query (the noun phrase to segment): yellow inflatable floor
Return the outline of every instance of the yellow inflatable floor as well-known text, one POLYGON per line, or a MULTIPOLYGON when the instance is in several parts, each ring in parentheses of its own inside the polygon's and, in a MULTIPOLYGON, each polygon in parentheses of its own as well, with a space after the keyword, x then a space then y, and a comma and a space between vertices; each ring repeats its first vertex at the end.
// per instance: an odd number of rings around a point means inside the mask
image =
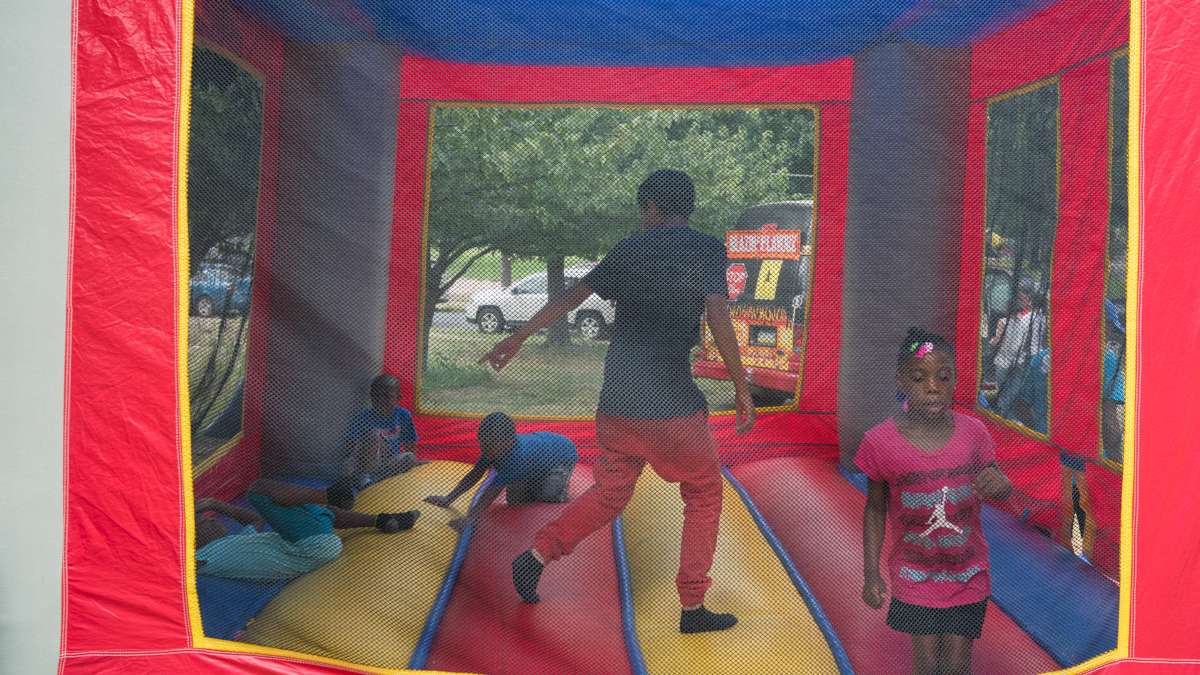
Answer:
MULTIPOLYGON (((344 550, 337 560, 289 584, 248 626, 244 639, 248 642, 383 668, 404 668, 409 661, 457 545, 457 533, 446 525, 456 512, 420 503, 427 494, 447 494, 470 467, 457 462, 433 462, 370 487, 359 495, 355 509, 367 513, 403 511, 418 508, 423 512, 413 530, 389 535, 370 529, 342 531, 344 550)), ((468 500, 464 495, 458 503, 464 508, 468 500)))
POLYGON ((676 485, 667 483, 648 469, 641 478, 634 496, 625 512, 624 525, 636 630, 648 671, 653 674, 744 673, 837 673, 837 667, 825 638, 782 566, 733 488, 726 481, 719 537, 712 573, 713 582, 704 604, 714 611, 732 611, 739 619, 738 625, 727 631, 686 636, 677 632, 680 607, 675 585, 681 536, 683 505, 676 485))

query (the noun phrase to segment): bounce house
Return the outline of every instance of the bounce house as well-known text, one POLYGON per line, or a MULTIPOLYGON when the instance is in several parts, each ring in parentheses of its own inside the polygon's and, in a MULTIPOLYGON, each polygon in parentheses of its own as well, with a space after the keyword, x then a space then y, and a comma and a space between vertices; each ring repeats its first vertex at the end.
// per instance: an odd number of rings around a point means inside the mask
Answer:
MULTIPOLYGON (((1193 8, 1178 0, 597 1, 152 0, 136 3, 76 2, 73 19, 72 184, 66 374, 65 536, 60 670, 64 672, 891 673, 913 669, 915 644, 871 598, 871 556, 906 550, 938 572, 902 567, 890 581, 968 586, 987 574, 968 670, 979 673, 1200 670, 1195 504, 1197 326, 1196 141, 1193 8), (614 478, 606 397, 659 396, 622 390, 671 369, 705 398, 719 472, 704 500, 679 476, 629 464, 628 493, 608 507, 617 517, 543 570, 535 604, 514 589, 538 532, 614 478), (876 472, 876 432, 926 414, 925 385, 951 406, 930 416, 977 432, 976 463, 937 471, 948 483, 927 494, 911 488, 933 471, 876 472), (705 607, 739 618, 728 630, 688 634, 673 578, 701 509, 718 525, 705 607), (677 265, 666 247, 616 277, 615 252, 647 240, 640 225, 683 215, 697 238, 725 245, 706 271, 677 265), (520 445, 570 456, 523 494, 491 429, 510 417, 520 445), (656 315, 643 308, 702 276, 708 314, 694 326, 684 305, 656 315), (688 174, 695 197, 682 212, 644 189, 661 168, 688 174), (685 362, 655 363, 661 343, 629 344, 655 320, 654 332, 688 336, 685 362), (936 384, 911 384, 906 373, 936 356, 936 384), (528 335, 520 354, 499 371, 496 353, 528 335), (870 519, 891 498, 886 544, 870 519), (574 305, 543 326, 541 308, 573 298, 574 305), (895 517, 921 521, 901 537, 895 517)), ((648 414, 639 421, 672 439, 674 421, 648 414)), ((939 453, 909 438, 914 466, 939 453)))

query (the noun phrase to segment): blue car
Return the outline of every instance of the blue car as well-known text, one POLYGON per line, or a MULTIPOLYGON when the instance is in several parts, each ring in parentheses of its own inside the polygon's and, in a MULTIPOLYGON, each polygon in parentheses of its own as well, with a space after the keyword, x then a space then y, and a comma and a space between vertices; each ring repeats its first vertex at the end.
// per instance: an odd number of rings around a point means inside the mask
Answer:
POLYGON ((240 275, 226 266, 202 266, 196 274, 192 276, 189 282, 191 314, 206 317, 222 314, 245 314, 249 308, 251 296, 251 277, 247 275, 240 275))

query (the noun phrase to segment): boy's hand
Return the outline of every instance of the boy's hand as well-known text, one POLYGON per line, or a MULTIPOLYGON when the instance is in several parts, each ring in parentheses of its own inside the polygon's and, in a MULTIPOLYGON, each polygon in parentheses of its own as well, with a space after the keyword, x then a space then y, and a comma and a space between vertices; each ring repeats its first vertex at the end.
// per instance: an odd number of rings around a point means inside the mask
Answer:
POLYGON ((486 354, 480 359, 479 363, 487 363, 496 371, 502 370, 516 355, 523 343, 524 338, 517 335, 512 335, 502 340, 493 347, 493 349, 486 354))
POLYGON ((754 403, 748 387, 738 387, 735 392, 736 422, 736 430, 738 434, 743 434, 748 432, 754 427, 756 416, 756 412, 754 403))
POLYGON ((994 464, 983 469, 975 478, 972 485, 975 491, 985 499, 1002 500, 1008 496, 1013 487, 1011 481, 994 464))
POLYGON ((460 517, 450 520, 448 523, 449 527, 460 533, 465 529, 467 523, 465 518, 460 517))
POLYGON ((435 506, 443 508, 448 508, 452 502, 447 496, 440 496, 430 495, 425 498, 424 501, 435 506))
POLYGON ((862 597, 866 605, 873 609, 879 609, 882 605, 887 593, 887 586, 879 574, 868 574, 865 576, 862 597))

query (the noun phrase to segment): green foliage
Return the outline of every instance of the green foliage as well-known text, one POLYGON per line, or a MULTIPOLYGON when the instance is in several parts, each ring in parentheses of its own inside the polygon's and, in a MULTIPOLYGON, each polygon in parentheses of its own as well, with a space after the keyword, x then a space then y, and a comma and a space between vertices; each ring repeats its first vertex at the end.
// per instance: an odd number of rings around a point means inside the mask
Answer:
POLYGON ((249 241, 256 228, 262 118, 262 85, 252 76, 219 54, 198 46, 194 48, 189 137, 188 183, 189 254, 194 266, 199 263, 214 245, 232 237, 249 241))
POLYGON ((1015 270, 1013 284, 1020 278, 1028 278, 1038 283, 1042 294, 1047 294, 1054 236, 1058 211, 1058 84, 1049 84, 991 103, 988 108, 987 143, 986 228, 989 235, 1000 234, 1004 244, 988 252, 989 258, 1008 270, 1015 270))
POLYGON ((639 225, 635 199, 637 185, 655 168, 674 168, 689 172, 697 185, 697 203, 692 225, 721 236, 746 206, 761 202, 811 197, 815 117, 810 109, 662 109, 595 107, 439 107, 434 114, 434 139, 430 159, 429 258, 427 272, 427 308, 432 309, 456 279, 471 272, 472 265, 497 250, 518 257, 552 259, 572 256, 595 259, 639 225))

